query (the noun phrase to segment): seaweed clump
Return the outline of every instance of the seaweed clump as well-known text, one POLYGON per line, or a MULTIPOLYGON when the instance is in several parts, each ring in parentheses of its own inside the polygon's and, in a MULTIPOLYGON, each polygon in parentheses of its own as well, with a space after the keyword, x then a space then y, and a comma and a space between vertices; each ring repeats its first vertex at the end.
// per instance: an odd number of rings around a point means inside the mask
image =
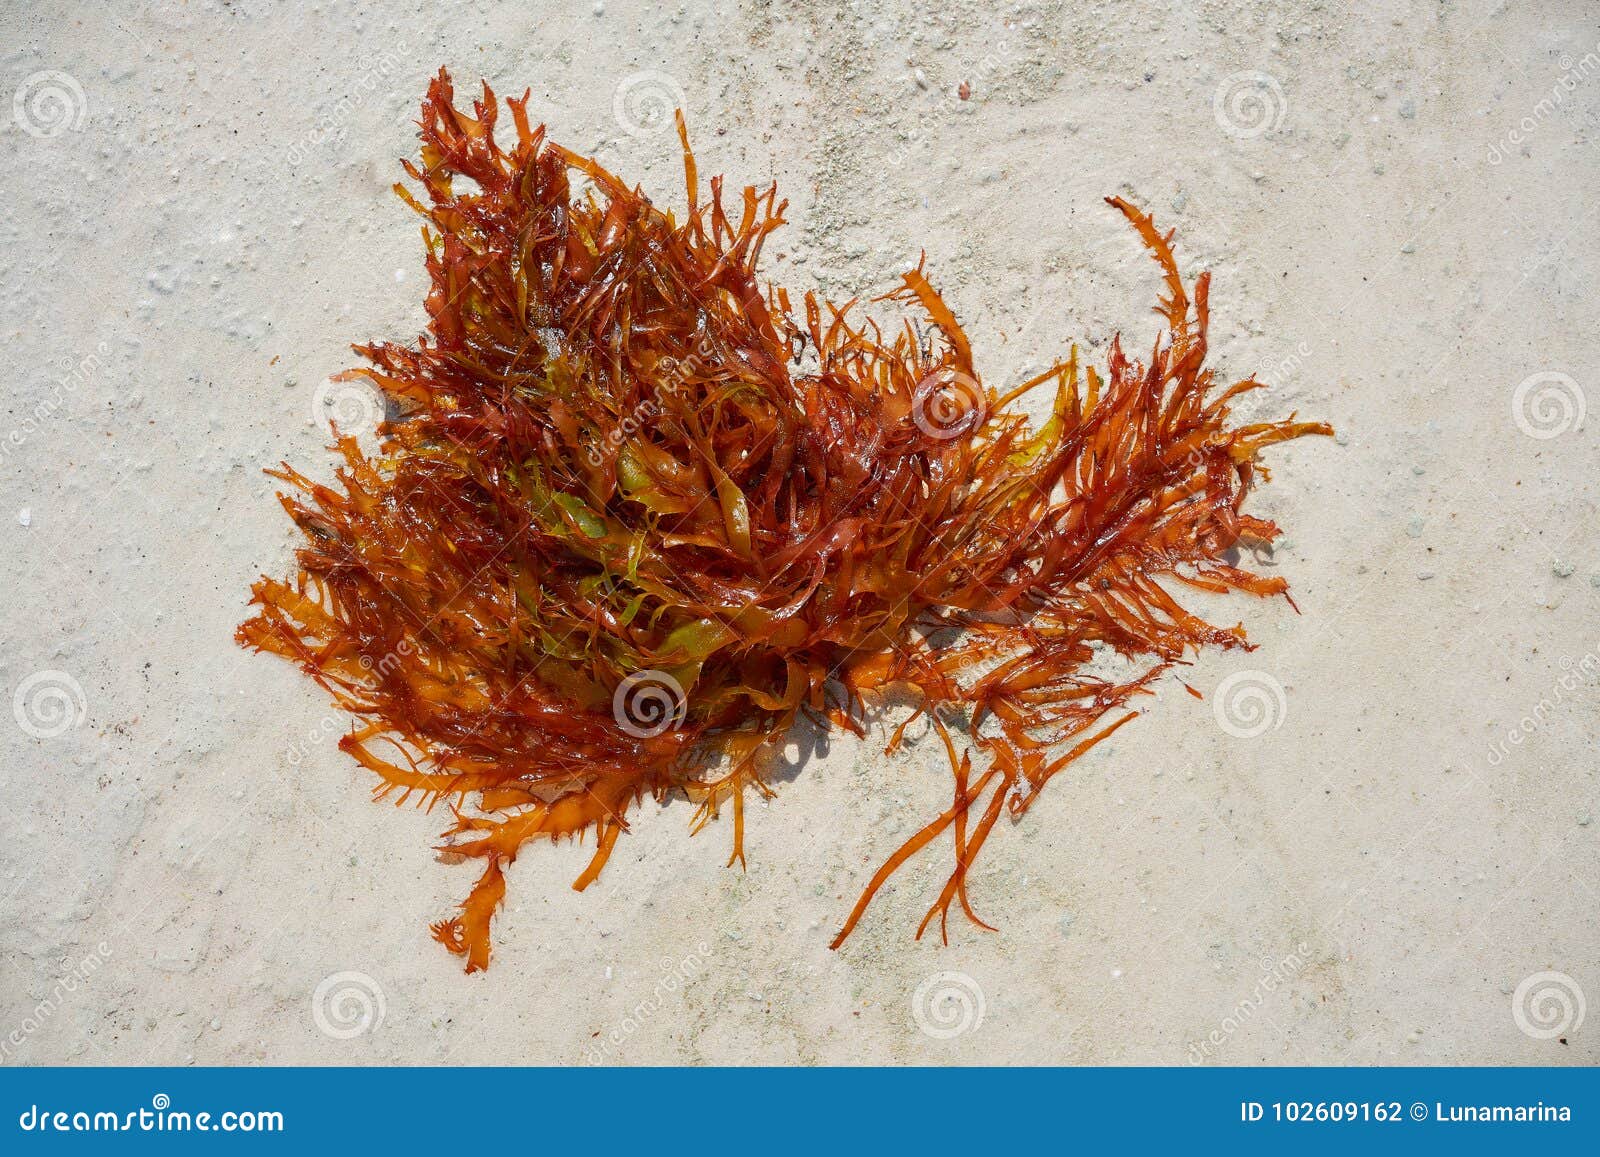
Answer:
POLYGON ((1237 543, 1270 543, 1278 528, 1241 512, 1265 446, 1329 428, 1312 422, 1229 423, 1229 403, 1261 382, 1216 383, 1207 368, 1207 275, 1186 287, 1166 235, 1128 201, 1111 197, 1162 270, 1164 331, 1142 364, 1112 341, 1103 373, 1071 356, 1001 395, 982 384, 966 334, 919 266, 884 300, 921 319, 889 328, 807 292, 798 304, 757 277, 763 242, 784 222, 775 187, 727 202, 717 177, 705 199, 680 116, 688 209, 680 221, 594 161, 556 145, 527 120, 526 97, 507 101, 515 139, 502 147, 491 89, 464 112, 443 69, 421 106, 421 164, 403 163, 419 192, 395 189, 425 220, 428 330, 416 343, 356 346, 368 364, 340 375, 381 389, 390 411, 375 455, 336 429, 337 485, 320 485, 286 464, 272 473, 293 489, 279 498, 306 536, 290 580, 260 579, 239 642, 295 660, 357 719, 339 746, 379 777, 377 795, 452 805, 444 850, 483 863, 467 901, 432 931, 472 971, 488 965, 491 918, 506 890, 505 868, 528 841, 593 835, 595 851, 573 886, 594 882, 639 800, 682 791, 698 804, 693 828, 730 809, 734 861, 741 861, 746 792, 765 793, 785 735, 803 718, 863 734, 870 705, 898 692, 928 714, 950 759, 951 805, 908 839, 869 881, 834 942, 843 942, 883 883, 910 857, 949 832, 953 864, 917 935, 956 905, 980 925, 966 891, 971 865, 1002 816, 1021 817, 1063 767, 1135 716, 1124 707, 1193 649, 1247 646, 1242 627, 1214 627, 1181 607, 1172 588, 1284 595, 1285 580, 1252 575, 1225 560, 1237 543), (1048 420, 1032 424, 1015 403, 1036 387, 1054 390, 1048 420), (1087 670, 1100 648, 1126 659, 1132 674, 1110 679, 1087 670))

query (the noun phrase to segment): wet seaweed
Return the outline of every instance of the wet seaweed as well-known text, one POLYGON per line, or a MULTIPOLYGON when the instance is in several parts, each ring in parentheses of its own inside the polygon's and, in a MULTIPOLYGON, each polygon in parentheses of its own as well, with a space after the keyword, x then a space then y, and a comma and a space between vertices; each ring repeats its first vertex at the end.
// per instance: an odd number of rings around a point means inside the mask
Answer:
POLYGON ((982 383, 968 337, 919 264, 879 303, 903 319, 893 326, 809 292, 796 301, 757 274, 764 243, 785 221, 775 187, 725 198, 720 177, 702 186, 680 116, 687 210, 680 221, 592 159, 559 147, 527 119, 527 96, 507 101, 514 141, 496 140, 500 105, 489 88, 464 111, 442 69, 421 106, 421 156, 396 191, 423 219, 429 325, 417 342, 356 346, 366 363, 340 376, 381 390, 391 410, 374 452, 336 430, 337 479, 325 486, 283 463, 281 501, 306 538, 289 579, 259 579, 239 642, 298 662, 355 720, 339 746, 377 777, 377 796, 452 809, 442 851, 483 865, 466 902, 432 931, 472 971, 487 966, 507 867, 530 840, 594 837, 578 890, 596 880, 640 800, 680 793, 697 803, 693 830, 730 811, 733 862, 742 863, 746 795, 768 795, 785 738, 802 721, 866 735, 871 713, 896 694, 915 704, 888 739, 892 752, 924 715, 949 759, 952 800, 871 876, 833 943, 841 944, 897 868, 947 836, 951 869, 916 933, 946 926, 952 906, 986 929, 967 893, 972 865, 1000 820, 1023 817, 1056 774, 1136 715, 1127 705, 1200 647, 1248 647, 1243 627, 1214 627, 1177 602, 1178 589, 1286 596, 1286 583, 1230 563, 1236 545, 1270 545, 1278 528, 1241 510, 1269 445, 1330 429, 1319 422, 1231 422, 1230 405, 1260 381, 1217 382, 1206 366, 1209 276, 1185 284, 1166 234, 1128 200, 1109 198, 1160 268, 1162 333, 1141 363, 1112 339, 1104 369, 1068 358, 1001 394, 982 383), (1048 418, 1031 422, 1020 403, 1032 390, 1050 391, 1048 418), (1120 655, 1125 674, 1096 673, 1099 652, 1120 655))

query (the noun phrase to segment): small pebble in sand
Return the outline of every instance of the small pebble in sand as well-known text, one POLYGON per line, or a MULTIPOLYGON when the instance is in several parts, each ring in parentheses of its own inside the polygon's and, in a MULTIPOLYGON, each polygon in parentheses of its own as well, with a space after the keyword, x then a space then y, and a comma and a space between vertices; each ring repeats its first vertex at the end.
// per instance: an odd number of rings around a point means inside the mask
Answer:
POLYGON ((1570 577, 1575 572, 1575 565, 1569 562, 1563 561, 1558 561, 1553 564, 1552 570, 1557 577, 1564 578, 1570 577))
POLYGON ((213 1018, 210 1022, 210 1028, 213 1032, 221 1030, 222 1022, 220 1018, 213 1018))
POLYGON ((1435 572, 1431 570, 1419 570, 1417 573, 1417 579, 1420 581, 1428 581, 1435 577, 1435 572))
POLYGON ((18 515, 19 524, 24 527, 29 527, 31 524, 31 508, 24 507, 19 510, 18 515))
POLYGON ((1577 817, 1577 823, 1579 827, 1588 827, 1592 821, 1590 813, 1584 812, 1577 817))
POLYGON ((1113 979, 1120 979, 1123 974, 1123 970, 1119 968, 1111 970, 1111 975, 1113 979))

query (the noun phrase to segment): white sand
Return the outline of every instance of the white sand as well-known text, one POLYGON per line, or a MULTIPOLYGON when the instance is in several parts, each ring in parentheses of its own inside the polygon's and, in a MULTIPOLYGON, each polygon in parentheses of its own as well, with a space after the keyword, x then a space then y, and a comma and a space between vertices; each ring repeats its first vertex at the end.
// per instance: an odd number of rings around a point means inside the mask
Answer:
POLYGON ((54 731, 50 688, 82 688, 56 736, 0 726, 0 1052, 6 1062, 1596 1062, 1600 1015, 1541 1040, 1539 1016, 1560 1012, 1531 992, 1600 997, 1596 420, 1548 438, 1539 394, 1599 404, 1600 25, 1591 4, 5 5, 1 96, 24 88, 21 118, 0 129, 0 684, 34 732, 54 731), (1206 606, 1261 649, 1204 659, 989 845, 971 889, 998 935, 952 923, 951 941, 913 943, 911 932, 947 868, 947 848, 901 876, 841 953, 825 947, 871 870, 945 803, 943 758, 926 741, 891 760, 842 738, 753 810, 747 874, 725 869, 727 824, 687 839, 688 804, 645 809, 597 887, 571 893, 587 852, 528 848, 512 870, 492 968, 472 978, 425 926, 453 909, 476 874, 429 850, 446 821, 368 801, 369 777, 333 747, 344 725, 320 691, 281 660, 247 655, 230 641, 251 578, 285 571, 296 538, 259 469, 324 463, 315 389, 355 340, 411 337, 422 323, 416 219, 386 189, 415 146, 408 122, 432 70, 446 63, 466 90, 481 74, 664 201, 681 198, 670 134, 632 136, 618 126, 612 94, 626 77, 654 69, 681 85, 705 173, 780 181, 794 222, 769 250, 772 276, 796 290, 880 293, 922 247, 996 384, 1118 327, 1141 351, 1153 336, 1154 268, 1100 197, 1121 192, 1177 228, 1189 273, 1213 271, 1216 364, 1276 384, 1247 410, 1334 421, 1342 441, 1307 441, 1269 454, 1277 478, 1252 505, 1291 542, 1274 559, 1303 613, 1253 599, 1206 606), (1211 692, 1231 673, 1263 671, 1285 691, 1255 738, 1217 726, 1211 692), (936 1001, 921 1030, 912 1007, 919 985, 940 971, 984 1006, 963 1025, 957 1001, 936 1001), (382 991, 381 1022, 318 984, 343 971, 382 991), (1270 106, 1256 136, 1248 107, 1229 109, 1231 74, 1270 106))

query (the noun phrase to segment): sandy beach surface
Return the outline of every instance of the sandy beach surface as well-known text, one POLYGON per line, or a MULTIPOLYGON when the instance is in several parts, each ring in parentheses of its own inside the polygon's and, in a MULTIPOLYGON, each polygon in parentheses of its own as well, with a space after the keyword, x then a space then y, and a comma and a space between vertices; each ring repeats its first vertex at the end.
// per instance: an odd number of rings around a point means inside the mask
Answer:
POLYGON ((0 690, 0 1060, 7 1064, 713 1063, 1595 1064, 1600 1053, 1599 841, 1596 744, 1600 702, 1600 478, 1595 273, 1600 270, 1600 15, 1591 3, 905 3, 431 4, 46 3, 0 10, 0 690), (284 459, 326 477, 327 376, 353 364, 352 341, 412 338, 424 323, 419 223, 392 193, 426 81, 440 67, 530 101, 553 135, 681 207, 682 164, 661 108, 683 103, 704 174, 781 187, 792 221, 766 249, 771 279, 841 299, 882 294, 919 254, 969 330, 985 379, 1002 388, 1079 345, 1100 361, 1116 330, 1138 351, 1154 340, 1158 273, 1103 196, 1127 195, 1175 229, 1186 272, 1212 271, 1213 364, 1270 382, 1243 413, 1328 419, 1340 433, 1269 450, 1273 476, 1249 507, 1288 532, 1263 569, 1290 578, 1298 607, 1237 597, 1197 607, 1250 630, 1258 650, 1205 656, 1146 700, 1143 717, 1061 776, 1022 821, 995 833, 970 887, 994 934, 952 921, 949 946, 911 935, 949 867, 945 849, 902 872, 841 951, 827 946, 872 870, 949 801, 949 773, 933 736, 885 759, 886 716, 866 742, 836 736, 748 816, 748 871, 728 870, 728 822, 689 838, 690 804, 646 805, 595 889, 571 891, 588 850, 530 845, 513 866, 490 971, 468 977, 426 930, 463 898, 476 872, 431 850, 448 817, 370 802, 371 777, 335 747, 349 724, 297 670, 232 642, 254 576, 287 573, 296 537, 261 470, 284 459))

